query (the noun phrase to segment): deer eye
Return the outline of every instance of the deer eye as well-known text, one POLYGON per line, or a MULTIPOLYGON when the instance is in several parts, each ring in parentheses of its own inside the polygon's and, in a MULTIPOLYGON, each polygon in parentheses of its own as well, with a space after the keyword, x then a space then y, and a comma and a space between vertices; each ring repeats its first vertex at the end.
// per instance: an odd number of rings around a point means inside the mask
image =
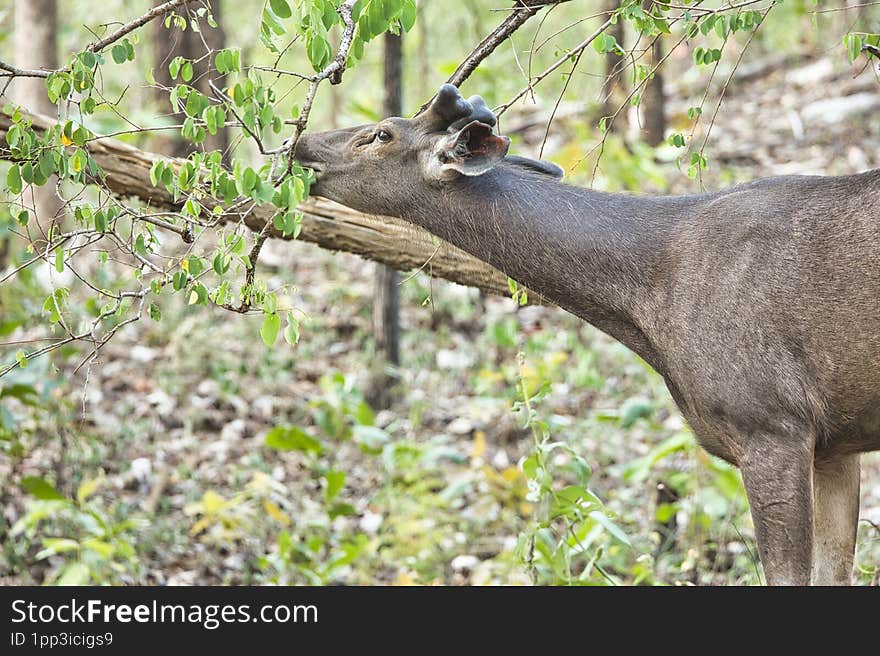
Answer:
POLYGON ((380 130, 376 133, 376 137, 380 143, 387 143, 391 141, 393 137, 391 133, 385 130, 380 130))

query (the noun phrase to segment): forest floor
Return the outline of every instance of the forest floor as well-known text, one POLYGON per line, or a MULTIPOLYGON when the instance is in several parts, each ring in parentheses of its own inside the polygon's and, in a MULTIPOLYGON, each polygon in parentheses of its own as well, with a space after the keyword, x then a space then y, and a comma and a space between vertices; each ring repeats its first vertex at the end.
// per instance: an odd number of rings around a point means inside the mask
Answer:
MULTIPOLYGON (((0 460, 0 477, 5 477, 5 526, 20 525, 0 553, 0 583, 39 583, 53 579, 158 584, 329 583, 455 584, 530 583, 530 576, 516 552, 519 535, 530 528, 533 513, 520 463, 534 443, 512 410, 521 376, 530 389, 551 386, 535 410, 554 436, 583 456, 593 471, 589 486, 605 503, 630 543, 607 533, 595 539, 607 577, 616 581, 676 584, 757 584, 752 526, 737 472, 697 448, 659 378, 626 349, 558 308, 523 307, 421 274, 401 285, 402 366, 394 372, 398 383, 390 409, 374 413, 362 402, 377 372, 370 320, 373 265, 353 256, 325 252, 306 244, 272 242, 261 260, 276 286, 296 285, 285 301, 303 312, 301 342, 294 348, 264 348, 257 320, 165 302, 160 324, 145 319, 117 336, 89 372, 70 375, 76 357, 56 362, 60 370, 52 407, 28 420, 35 443, 22 461, 0 460), (81 501, 45 511, 46 522, 33 519, 34 501, 18 486, 24 477, 49 473, 61 494, 81 501), (265 447, 265 435, 279 425, 303 428, 286 432, 299 446, 285 451, 265 447), (70 551, 51 539, 75 540, 70 551), (111 545, 89 549, 88 539, 111 545)), ((742 180, 785 173, 845 173, 880 166, 880 84, 872 70, 858 75, 826 58, 789 62, 733 81, 712 129, 704 185, 711 189, 742 180)), ((858 579, 877 584, 880 551, 880 457, 864 457, 858 579)), ((602 171, 635 170, 657 191, 694 192, 697 185, 674 165, 624 151, 602 171)), ((546 156, 563 163, 584 151, 576 118, 565 118, 546 156)), ((670 125, 685 125, 689 101, 670 103, 670 125)), ((526 130, 518 147, 525 151, 541 139, 526 130)), ((46 375, 36 361, 21 375, 46 375)), ((536 571, 538 582, 552 574, 536 571)))

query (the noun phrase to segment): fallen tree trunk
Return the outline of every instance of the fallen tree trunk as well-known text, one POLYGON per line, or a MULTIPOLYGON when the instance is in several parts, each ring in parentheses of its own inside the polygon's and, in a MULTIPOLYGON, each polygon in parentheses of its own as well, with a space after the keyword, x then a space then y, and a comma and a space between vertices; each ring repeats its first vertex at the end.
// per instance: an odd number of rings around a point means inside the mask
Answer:
MULTIPOLYGON (((300 208, 303 213, 302 230, 297 239, 314 243, 326 249, 353 253, 403 271, 422 268, 431 275, 498 295, 510 295, 507 278, 503 273, 452 245, 435 237, 423 229, 396 218, 366 215, 323 198, 315 197, 307 200, 300 208)), ((110 193, 123 198, 137 198, 155 208, 177 209, 180 205, 163 187, 154 187, 150 180, 150 170, 155 161, 162 159, 175 161, 157 154, 141 150, 113 138, 99 138, 89 142, 88 151, 105 173, 103 184, 110 193)), ((256 206, 243 220, 251 230, 260 231, 276 212, 271 206, 256 206)), ((55 123, 52 119, 39 115, 28 115, 36 130, 44 130, 55 123)), ((0 140, 4 145, 6 133, 12 123, 12 118, 0 112, 0 140)), ((285 238, 272 228, 269 236, 285 238)), ((9 154, 0 147, 0 159, 9 154)))

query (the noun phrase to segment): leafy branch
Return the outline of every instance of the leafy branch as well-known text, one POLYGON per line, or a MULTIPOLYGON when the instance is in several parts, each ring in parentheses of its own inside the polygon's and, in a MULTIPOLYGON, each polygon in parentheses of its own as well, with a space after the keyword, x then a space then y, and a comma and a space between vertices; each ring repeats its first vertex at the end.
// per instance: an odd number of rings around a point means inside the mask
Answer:
MULTIPOLYGON (((138 18, 122 26, 107 36, 87 46, 84 50, 94 53, 98 53, 138 29, 160 16, 164 16, 168 12, 190 1, 191 0, 170 0, 155 7, 138 18)), ((0 73, 0 77, 34 77, 47 78, 53 73, 69 70, 69 67, 55 70, 31 69, 20 68, 7 63, 0 61, 0 69, 5 73, 0 73)))

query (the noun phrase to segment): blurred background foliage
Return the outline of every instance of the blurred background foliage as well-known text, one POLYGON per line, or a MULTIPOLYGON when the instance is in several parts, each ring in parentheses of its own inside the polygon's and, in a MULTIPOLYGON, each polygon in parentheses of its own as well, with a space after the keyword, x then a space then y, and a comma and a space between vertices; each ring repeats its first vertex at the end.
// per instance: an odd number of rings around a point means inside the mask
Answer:
MULTIPOLYGON (((264 345, 258 318, 191 306, 180 294, 156 298, 157 321, 142 320, 119 333, 89 370, 72 371, 87 351, 74 344, 0 378, 0 583, 756 584, 761 580, 747 504, 737 470, 699 450, 658 376, 624 347, 560 310, 494 298, 418 273, 400 286, 401 365, 393 368, 394 394, 386 409, 368 399, 378 347, 372 328, 371 263, 296 242, 269 242, 260 263, 270 284, 301 318, 298 344, 264 345)), ((680 133, 699 146, 723 85, 752 33, 735 33, 716 67, 694 63, 695 48, 719 48, 724 40, 710 32, 672 52, 663 70, 665 131, 662 142, 649 144, 637 108, 629 109, 607 135, 600 128, 609 55, 588 48, 569 81, 565 66, 505 113, 499 127, 514 138, 513 151, 544 156, 564 166, 570 182, 616 191, 691 192, 775 172, 844 172, 878 165, 878 125, 869 115, 843 112, 841 121, 794 121, 788 111, 809 102, 851 103, 853 79, 877 96, 873 67, 857 56, 851 65, 843 37, 880 17, 874 4, 788 1, 775 5, 742 59, 742 78, 733 77, 704 153, 709 165, 696 180, 673 136, 680 133), (692 107, 704 107, 699 126, 692 107)), ((403 38, 403 113, 417 109, 501 18, 507 4, 493 0, 419 0, 416 24, 403 38)), ((546 11, 511 36, 462 87, 465 95, 480 93, 490 106, 504 104, 526 84, 522 71, 541 72, 597 26, 608 3, 577 0, 546 11)), ((103 95, 119 100, 118 111, 100 107, 88 124, 98 134, 177 121, 149 83, 167 63, 155 59, 157 31, 137 31, 135 61, 104 69, 103 95)), ((383 102, 383 49, 376 39, 340 85, 320 87, 308 129, 342 127, 378 119, 383 102)), ((7 365, 46 320, 46 291, 56 288, 58 275, 49 266, 28 268, 0 285, 0 364, 7 365)), ((227 47, 241 49, 241 62, 307 73, 312 69, 302 42, 274 55, 258 38, 261 1, 214 2, 227 47)), ((136 17, 149 9, 149 2, 65 0, 58 5, 57 46, 63 60, 90 39, 85 26, 136 17)), ((856 580, 877 585, 880 560, 880 466, 875 456, 866 459, 856 580)), ((290 75, 274 82, 277 115, 294 119, 306 85, 290 75)), ((15 61, 12 0, 0 2, 0 60, 15 61)), ((119 135, 134 146, 169 153, 172 146, 148 131, 119 135)), ((253 142, 236 133, 229 138, 235 159, 262 165, 253 142)), ((7 231, 16 222, 11 203, 0 210, 6 252, 15 263, 17 244, 7 231)), ((290 125, 266 143, 275 148, 290 132, 290 125)), ((623 47, 632 48, 635 35, 628 25, 623 47)), ((82 299, 84 314, 100 311, 82 299)), ((105 271, 107 288, 119 272, 105 271)))

